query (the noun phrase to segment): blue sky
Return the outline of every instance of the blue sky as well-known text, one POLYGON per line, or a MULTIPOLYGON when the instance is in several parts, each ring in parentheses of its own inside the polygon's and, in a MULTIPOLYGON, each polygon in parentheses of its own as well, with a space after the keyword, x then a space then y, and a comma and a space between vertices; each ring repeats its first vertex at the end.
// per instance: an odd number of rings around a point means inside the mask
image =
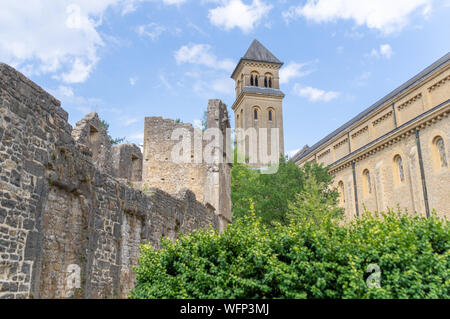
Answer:
POLYGON ((15 67, 62 101, 63 108, 69 112, 69 120, 72 125, 93 110, 110 123, 111 132, 114 137, 126 137, 129 142, 142 143, 145 116, 161 116, 189 122, 199 122, 210 98, 220 98, 230 107, 234 101, 234 85, 230 77, 233 68, 255 38, 261 42, 285 64, 281 73, 282 89, 286 95, 284 108, 285 149, 292 152, 307 144, 313 144, 441 57, 450 50, 450 0, 316 0, 312 1, 286 0, 273 1, 261 0, 33 0, 25 1, 1 0, 0 23, 0 60, 15 67))

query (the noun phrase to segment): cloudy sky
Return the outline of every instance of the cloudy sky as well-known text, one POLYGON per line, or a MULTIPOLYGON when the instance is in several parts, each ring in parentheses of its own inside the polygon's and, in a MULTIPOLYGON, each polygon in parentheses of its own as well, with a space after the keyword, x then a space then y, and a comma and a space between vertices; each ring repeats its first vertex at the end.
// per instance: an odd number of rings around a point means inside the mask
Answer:
POLYGON ((198 122, 210 98, 222 98, 230 107, 234 101, 234 84, 230 78, 231 72, 254 38, 258 39, 281 60, 285 62, 281 75, 282 89, 285 93, 284 116, 286 150, 293 152, 306 144, 311 145, 450 51, 450 0, 154 0, 0 0, 0 61, 12 65, 62 101, 73 124, 89 112, 96 111, 109 122, 113 137, 126 137, 129 142, 142 143, 144 116, 160 116, 180 119, 185 122, 198 122))

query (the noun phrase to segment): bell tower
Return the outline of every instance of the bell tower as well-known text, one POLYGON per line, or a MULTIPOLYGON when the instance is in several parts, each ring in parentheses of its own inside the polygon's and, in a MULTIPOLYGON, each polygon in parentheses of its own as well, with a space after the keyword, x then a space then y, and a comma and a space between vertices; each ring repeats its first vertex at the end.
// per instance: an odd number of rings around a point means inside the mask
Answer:
POLYGON ((257 40, 255 39, 246 53, 240 60, 231 77, 236 82, 236 100, 232 107, 235 118, 235 129, 241 129, 246 132, 245 141, 244 138, 240 148, 238 143, 238 152, 244 153, 248 162, 248 155, 253 151, 257 153, 257 159, 250 160, 249 164, 265 164, 263 151, 267 152, 278 159, 281 153, 284 155, 284 142, 283 125, 282 102, 285 95, 280 89, 279 78, 279 71, 283 63, 279 60, 257 40), (271 154, 272 146, 272 141, 278 143, 278 150, 279 154, 271 154), (276 135, 272 138, 273 129, 277 129, 279 138, 275 141, 276 135), (251 138, 252 132, 256 132, 257 140, 251 138), (262 145, 267 145, 267 150, 263 150, 262 145), (267 143, 263 143, 266 138, 267 143))

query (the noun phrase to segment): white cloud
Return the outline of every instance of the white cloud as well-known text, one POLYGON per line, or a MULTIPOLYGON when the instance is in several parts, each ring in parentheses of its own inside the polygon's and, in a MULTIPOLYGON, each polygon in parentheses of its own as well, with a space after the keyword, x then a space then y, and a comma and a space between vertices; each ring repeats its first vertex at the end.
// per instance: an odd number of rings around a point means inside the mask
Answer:
POLYGON ((308 64, 304 63, 291 62, 280 70, 279 77, 280 75, 280 84, 285 84, 289 82, 289 81, 293 79, 302 77, 311 73, 313 72, 311 70, 307 70, 303 71, 302 69, 308 64))
POLYGON ((126 119, 123 121, 122 122, 123 126, 127 127, 132 125, 136 123, 137 121, 138 123, 138 119, 136 118, 132 118, 130 119, 126 119))
POLYGON ((309 87, 311 86, 305 87, 300 86, 302 85, 296 84, 294 88, 294 93, 302 97, 308 98, 307 99, 311 102, 329 102, 339 97, 341 93, 332 91, 326 92, 326 91, 315 88, 309 87))
MULTIPOLYGON (((104 13, 110 9, 117 9, 123 12, 132 10, 137 4, 148 0, 60 0, 56 1, 42 0, 35 0, 31 1, 2 1, 0 13, 0 60, 17 68, 29 76, 44 74, 51 74, 53 78, 69 83, 80 83, 87 80, 100 59, 99 48, 103 47, 109 40, 107 35, 101 35, 98 29, 102 24, 104 13)), ((185 0, 149 0, 152 2, 159 2, 165 5, 182 4, 185 0)))
POLYGON ((235 86, 235 82, 232 79, 228 78, 220 78, 222 79, 218 79, 213 82, 211 88, 215 91, 219 93, 228 94, 233 94, 235 86))
POLYGON ((122 13, 123 15, 136 11, 137 8, 140 3, 148 2, 161 3, 165 5, 180 5, 186 2, 188 0, 120 0, 122 3, 122 13))
POLYGON ((89 76, 99 59, 97 50, 105 44, 96 28, 102 23, 102 15, 111 6, 119 3, 119 0, 103 0, 97 1, 75 0, 61 0, 57 1, 35 0, 33 1, 3 1, 0 13, 0 59, 20 69, 24 68, 28 75, 35 74, 51 74, 67 83, 75 83, 84 82, 89 76))
POLYGON ((165 27, 159 24, 155 23, 151 23, 146 25, 141 25, 136 28, 136 32, 141 36, 146 36, 151 37, 152 41, 156 41, 160 36, 162 33, 166 31, 165 27))
POLYGON ((387 59, 389 59, 393 56, 394 52, 392 48, 389 44, 382 44, 384 45, 380 45, 379 49, 374 49, 370 52, 369 56, 376 57, 383 57, 387 59))
POLYGON ((288 10, 282 13, 286 21, 299 17, 303 17, 316 23, 337 21, 339 19, 348 19, 352 20, 359 26, 366 25, 368 28, 380 30, 382 33, 387 34, 400 30, 408 24, 412 15, 420 9, 424 9, 419 13, 424 16, 428 15, 431 9, 432 0, 336 0, 308 0, 306 4, 292 7, 288 10))
POLYGON ((176 61, 179 64, 186 63, 202 65, 215 69, 220 69, 229 72, 233 70, 235 64, 231 59, 219 60, 211 51, 211 46, 204 44, 192 44, 183 46, 178 50, 174 54, 176 61))
POLYGON ((251 4, 247 5, 241 0, 223 0, 221 5, 216 8, 209 11, 209 20, 212 25, 228 30, 235 28, 240 28, 244 33, 248 33, 253 30, 254 27, 259 24, 262 19, 267 15, 272 8, 272 5, 269 5, 260 0, 253 0, 251 4))

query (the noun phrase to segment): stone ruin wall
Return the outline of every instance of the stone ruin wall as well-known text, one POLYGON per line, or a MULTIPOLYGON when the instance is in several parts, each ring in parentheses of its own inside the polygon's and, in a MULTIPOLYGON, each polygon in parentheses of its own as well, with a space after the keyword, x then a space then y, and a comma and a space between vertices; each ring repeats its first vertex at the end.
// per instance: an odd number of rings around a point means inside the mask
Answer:
MULTIPOLYGON (((136 146, 130 145, 111 147, 96 114, 90 114, 73 128, 68 122, 68 114, 60 106, 60 102, 11 67, 0 63, 0 298, 106 298, 125 297, 133 285, 135 277, 131 267, 137 263, 140 244, 146 242, 158 248, 161 237, 177 238, 179 234, 210 226, 219 227, 221 219, 231 220, 231 211, 226 217, 224 208, 215 209, 211 204, 212 200, 195 200, 199 190, 176 189, 170 194, 154 187, 146 187, 143 192, 129 186, 133 181, 139 184, 142 167, 142 155, 136 146), (78 266, 81 272, 81 289, 71 289, 68 278, 78 266)), ((222 190, 230 176, 224 177, 228 172, 216 168, 199 177, 216 183, 215 190, 222 190)), ((223 204, 228 200, 229 190, 221 200, 214 201, 226 209, 231 203, 223 204)))
POLYGON ((195 128, 189 123, 178 122, 160 117, 145 117, 143 168, 142 188, 153 186, 175 195, 183 187, 187 187, 195 193, 197 199, 205 205, 213 207, 219 219, 219 228, 222 232, 231 221, 231 165, 226 155, 232 153, 226 149, 227 129, 231 129, 226 105, 220 100, 210 100, 206 113, 206 129, 217 128, 222 132, 223 140, 220 149, 217 149, 217 160, 211 164, 207 162, 198 155, 204 153, 211 140, 202 138, 203 133, 201 129, 195 128), (172 154, 175 145, 180 143, 181 136, 172 135, 178 128, 188 133, 191 141, 191 149, 189 163, 177 163, 172 154))

